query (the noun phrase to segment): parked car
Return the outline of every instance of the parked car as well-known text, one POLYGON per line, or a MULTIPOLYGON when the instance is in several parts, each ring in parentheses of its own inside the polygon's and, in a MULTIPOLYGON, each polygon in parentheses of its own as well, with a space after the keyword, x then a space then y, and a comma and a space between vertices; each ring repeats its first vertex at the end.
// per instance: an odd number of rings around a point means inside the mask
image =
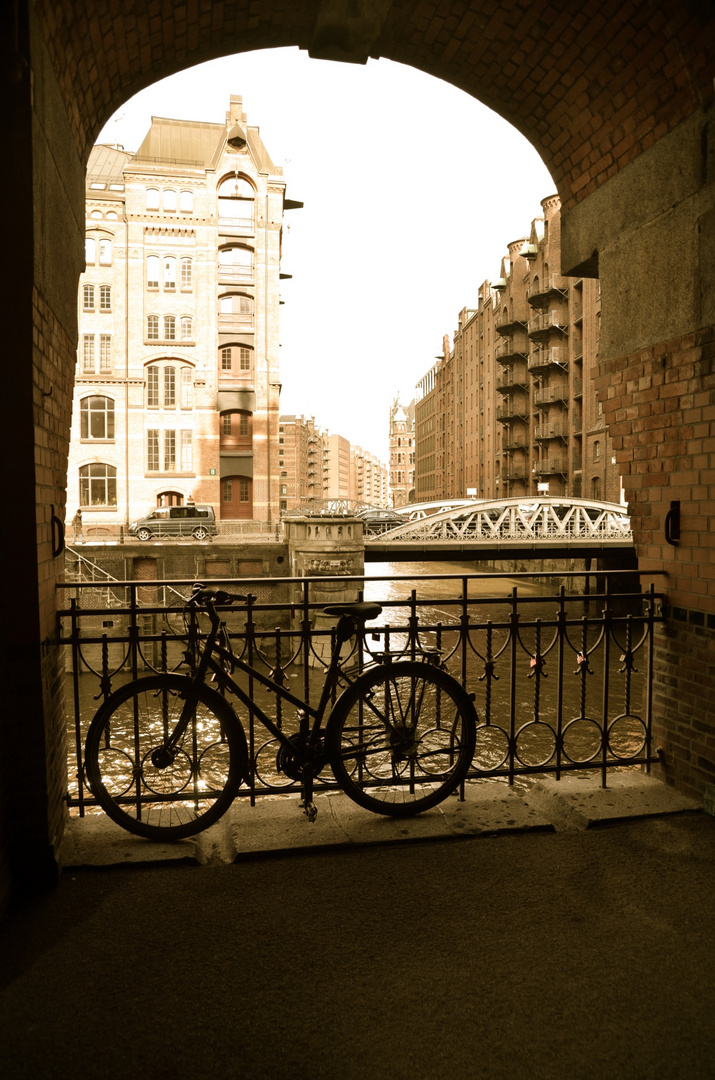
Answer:
POLYGON ((390 509, 369 509, 361 512, 357 514, 358 519, 363 521, 364 525, 364 531, 367 533, 373 533, 384 532, 405 523, 407 519, 402 515, 390 509))
POLYGON ((143 541, 159 536, 190 536, 198 540, 202 540, 217 533, 217 529, 214 510, 211 505, 188 505, 155 509, 145 517, 129 524, 128 533, 143 541))

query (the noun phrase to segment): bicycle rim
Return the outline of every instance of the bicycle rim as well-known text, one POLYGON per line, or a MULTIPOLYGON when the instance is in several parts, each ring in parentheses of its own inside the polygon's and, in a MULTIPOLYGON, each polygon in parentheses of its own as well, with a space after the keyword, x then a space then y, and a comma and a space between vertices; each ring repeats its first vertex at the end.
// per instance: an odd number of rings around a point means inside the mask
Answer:
POLYGON ((374 812, 394 816, 407 816, 419 813, 436 805, 453 792, 465 777, 474 755, 476 725, 474 709, 466 693, 452 677, 431 665, 418 662, 404 662, 380 667, 365 674, 340 697, 328 723, 326 745, 335 777, 344 792, 358 804, 374 812))
POLYGON ((209 687, 199 686, 197 699, 184 734, 170 754, 165 751, 166 741, 178 722, 192 680, 179 674, 141 678, 119 689, 101 707, 90 725, 85 746, 85 767, 89 787, 108 816, 129 831, 149 839, 178 840, 195 834, 217 821, 231 803, 247 770, 247 753, 242 729, 227 703, 209 687))

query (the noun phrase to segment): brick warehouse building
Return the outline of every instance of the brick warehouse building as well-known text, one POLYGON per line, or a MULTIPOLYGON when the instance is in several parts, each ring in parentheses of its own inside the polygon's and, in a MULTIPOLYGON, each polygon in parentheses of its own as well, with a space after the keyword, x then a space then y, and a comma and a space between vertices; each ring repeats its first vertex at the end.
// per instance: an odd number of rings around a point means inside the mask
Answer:
POLYGON ((80 506, 86 530, 109 523, 126 524, 157 506, 184 505, 189 501, 214 505, 217 518, 275 520, 278 512, 279 296, 283 210, 298 205, 286 199, 282 170, 273 165, 256 127, 247 125, 240 97, 232 97, 225 124, 189 122, 156 118, 135 155, 109 146, 95 146, 87 163, 86 266, 79 286, 79 345, 67 487, 67 506, 80 506))
POLYGON ((480 286, 476 308, 461 310, 452 341, 445 335, 442 356, 417 385, 415 413, 417 447, 416 484, 419 500, 468 497, 491 498, 541 494, 583 497, 618 503, 621 497, 620 474, 593 382, 597 372, 600 311, 600 287, 595 279, 563 277, 554 267, 561 266, 559 198, 553 195, 542 201, 543 217, 533 220, 529 236, 510 243, 497 278, 480 286))
MULTIPOLYGON (((666 619, 656 645, 655 721, 666 780, 700 797, 715 780, 715 730, 710 703, 715 652, 714 484, 715 392, 715 143, 712 121, 715 92, 715 14, 710 0, 641 3, 634 0, 473 0, 401 0, 343 5, 317 0, 298 5, 252 0, 178 7, 167 0, 110 0, 101 10, 84 0, 20 0, 0 13, 5 63, 4 133, 13 158, 3 182, 8 207, 3 236, 13 264, 1 294, 7 357, 0 432, 5 498, 14 520, 3 536, 8 573, 3 591, 2 650, 4 706, 0 722, 0 896, 55 880, 65 816, 65 719, 56 617, 62 560, 57 553, 66 511, 67 460, 78 343, 77 286, 84 264, 86 166, 94 140, 111 113, 141 89, 182 68, 232 53, 283 46, 300 46, 316 58, 359 63, 381 56, 440 77, 479 99, 522 132, 542 155, 561 200, 561 275, 600 279, 602 303, 597 390, 630 507, 640 568, 666 590, 666 619), (663 523, 673 501, 681 508, 679 546, 667 544, 663 523)), ((433 225, 455 233, 453 220, 433 225)))

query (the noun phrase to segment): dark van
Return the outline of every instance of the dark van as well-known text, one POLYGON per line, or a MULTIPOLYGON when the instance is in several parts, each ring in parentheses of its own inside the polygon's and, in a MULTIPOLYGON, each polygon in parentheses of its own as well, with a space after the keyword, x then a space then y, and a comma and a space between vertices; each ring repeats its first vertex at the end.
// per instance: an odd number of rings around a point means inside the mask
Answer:
POLYGON ((188 505, 154 509, 149 515, 129 525, 128 530, 129 535, 138 537, 142 541, 155 537, 192 537, 199 540, 218 534, 213 507, 208 505, 188 505))

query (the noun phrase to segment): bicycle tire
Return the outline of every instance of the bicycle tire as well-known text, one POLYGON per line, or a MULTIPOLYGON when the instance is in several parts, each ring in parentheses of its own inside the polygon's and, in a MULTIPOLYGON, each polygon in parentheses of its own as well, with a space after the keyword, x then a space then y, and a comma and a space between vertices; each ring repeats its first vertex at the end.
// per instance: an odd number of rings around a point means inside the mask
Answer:
POLYGON ((415 815, 435 806, 455 790, 465 777, 474 757, 476 738, 476 713, 470 697, 452 676, 430 664, 418 661, 401 661, 375 667, 361 676, 338 698, 326 727, 326 751, 336 780, 341 788, 354 802, 375 813, 398 817, 415 815))
POLYGON ((142 677, 121 687, 100 707, 90 725, 85 744, 85 770, 89 788, 106 814, 118 824, 136 835, 155 840, 177 840, 192 836, 216 822, 234 800, 241 782, 248 774, 248 755, 245 734, 231 707, 215 690, 202 684, 194 688, 198 705, 172 760, 164 767, 150 756, 164 745, 166 731, 173 731, 192 682, 189 676, 168 674, 142 677))

